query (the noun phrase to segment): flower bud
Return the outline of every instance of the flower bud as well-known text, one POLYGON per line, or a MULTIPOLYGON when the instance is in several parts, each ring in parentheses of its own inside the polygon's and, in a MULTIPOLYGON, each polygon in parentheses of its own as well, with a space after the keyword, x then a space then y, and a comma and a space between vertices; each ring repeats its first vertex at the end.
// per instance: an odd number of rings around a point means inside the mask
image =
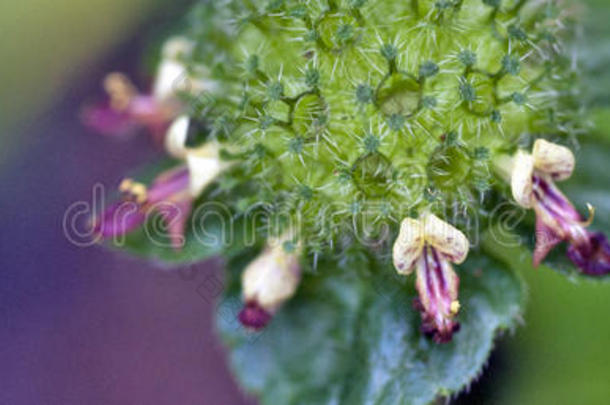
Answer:
POLYGON ((286 238, 281 238, 271 242, 259 256, 247 266, 242 275, 242 289, 245 306, 239 315, 240 322, 246 327, 256 330, 263 328, 283 303, 294 295, 301 278, 301 271, 299 263, 300 248, 287 247, 285 243, 280 242, 286 238))

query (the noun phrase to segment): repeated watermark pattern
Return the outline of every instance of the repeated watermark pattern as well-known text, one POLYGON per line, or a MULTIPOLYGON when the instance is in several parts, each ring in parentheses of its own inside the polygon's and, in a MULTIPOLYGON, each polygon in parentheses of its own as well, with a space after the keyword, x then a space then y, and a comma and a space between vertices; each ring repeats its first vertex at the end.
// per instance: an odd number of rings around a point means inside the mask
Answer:
MULTIPOLYGON (((166 236, 168 230, 182 213, 190 217, 187 228, 197 244, 203 247, 231 247, 238 238, 244 247, 254 246, 263 224, 269 234, 281 224, 290 229, 299 229, 303 220, 299 212, 290 212, 279 206, 269 206, 262 204, 254 204, 237 216, 228 205, 217 201, 208 201, 197 206, 191 213, 183 211, 183 206, 167 201, 147 206, 144 212, 147 226, 141 227, 149 244, 162 248, 176 247, 166 236)), ((354 207, 343 203, 329 204, 318 213, 317 225, 329 235, 350 234, 359 244, 374 248, 393 242, 391 229, 397 225, 397 220, 383 215, 385 207, 382 203, 360 203, 357 211, 353 211, 351 223, 347 224, 343 221, 345 211, 354 207)), ((123 201, 112 214, 114 218, 109 221, 101 221, 95 226, 95 218, 105 210, 107 191, 103 184, 98 183, 93 186, 90 200, 80 200, 69 205, 64 213, 62 225, 64 237, 73 245, 84 248, 94 246, 102 241, 103 227, 110 223, 115 227, 122 227, 121 221, 128 221, 129 216, 142 209, 133 201, 123 201)), ((505 202, 497 206, 488 214, 486 222, 494 225, 487 229, 481 229, 481 217, 478 210, 462 206, 448 205, 442 212, 444 217, 457 226, 467 235, 472 247, 478 246, 483 233, 499 244, 518 243, 511 237, 525 217, 527 212, 514 203, 505 202)), ((125 246, 126 234, 118 234, 109 238, 111 243, 119 247, 125 246)), ((179 244, 183 245, 187 242, 183 237, 179 244)))

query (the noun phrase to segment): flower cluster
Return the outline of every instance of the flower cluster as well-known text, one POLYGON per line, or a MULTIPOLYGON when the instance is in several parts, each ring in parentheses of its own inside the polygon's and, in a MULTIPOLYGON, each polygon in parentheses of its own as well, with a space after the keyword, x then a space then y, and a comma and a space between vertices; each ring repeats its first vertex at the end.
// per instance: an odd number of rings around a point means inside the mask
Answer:
POLYGON ((356 246, 384 257, 389 251, 383 225, 389 223, 393 263, 399 275, 415 274, 422 331, 439 343, 449 342, 459 327, 459 271, 452 267, 465 261, 471 246, 463 228, 448 213, 488 212, 499 200, 487 198, 494 187, 502 200, 514 199, 521 206, 535 210, 537 219, 534 263, 538 265, 558 242, 568 241, 567 255, 584 274, 598 276, 610 272, 610 245, 604 235, 586 230, 588 224, 554 183, 570 177, 576 159, 568 148, 543 140, 548 133, 566 141, 580 133, 578 104, 572 88, 575 71, 561 40, 566 27, 564 11, 540 1, 496 1, 482 0, 434 1, 374 0, 365 1, 205 1, 195 9, 192 32, 166 44, 151 95, 140 94, 124 75, 110 74, 104 84, 110 98, 108 107, 88 110, 85 121, 105 133, 126 133, 143 126, 164 144, 168 154, 183 163, 159 176, 148 186, 128 178, 119 187, 124 197, 99 217, 94 226, 103 237, 122 235, 144 224, 148 213, 157 211, 165 219, 174 248, 179 249, 184 240, 185 224, 195 199, 220 176, 240 186, 223 197, 236 215, 244 215, 244 200, 270 207, 267 228, 257 234, 263 252, 243 270, 242 282, 244 306, 238 317, 247 328, 261 330, 286 301, 297 292, 306 257, 337 253, 340 247, 356 246), (375 249, 361 244, 359 218, 370 219, 375 249), (538 138, 531 153, 516 148, 525 133, 538 138), (211 130, 203 145, 189 146, 190 133, 211 130), (287 217, 299 226, 271 227, 287 217), (198 104, 186 104, 182 92, 196 96, 198 104), (505 179, 491 169, 504 161, 505 179), (504 192, 502 181, 512 186, 512 196, 504 192), (196 123, 203 118, 210 126, 203 129, 196 123))
POLYGON ((175 37, 167 41, 164 45, 156 77, 152 86, 150 93, 141 93, 126 75, 116 72, 108 74, 104 79, 103 86, 108 96, 108 100, 106 104, 85 109, 83 116, 84 123, 102 134, 123 137, 131 134, 141 128, 145 128, 150 135, 158 142, 162 140, 169 125, 185 108, 179 97, 181 93, 197 94, 214 88, 214 84, 199 72, 195 76, 185 65, 184 60, 193 50, 194 43, 183 37, 175 37))
POLYGON ((189 127, 189 118, 179 117, 172 125, 166 136, 166 143, 169 153, 184 160, 182 164, 159 174, 148 187, 129 178, 122 181, 119 187, 123 199, 114 203, 94 221, 94 229, 104 238, 112 238, 123 235, 143 225, 153 212, 157 212, 165 221, 173 247, 178 250, 183 246, 185 228, 195 199, 224 171, 230 167, 232 163, 220 159, 220 146, 218 142, 211 141, 194 148, 188 148, 185 144, 189 127))

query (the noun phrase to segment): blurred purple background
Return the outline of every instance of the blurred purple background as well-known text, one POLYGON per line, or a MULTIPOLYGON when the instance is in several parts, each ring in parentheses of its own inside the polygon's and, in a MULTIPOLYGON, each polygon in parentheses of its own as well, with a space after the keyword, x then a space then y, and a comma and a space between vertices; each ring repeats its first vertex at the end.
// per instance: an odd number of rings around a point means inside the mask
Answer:
POLYGON ((135 39, 129 41, 96 70, 88 72, 63 91, 63 98, 41 116, 21 126, 20 135, 24 143, 19 155, 0 174, 2 184, 0 246, 0 302, 2 326, 0 330, 0 404, 21 405, 42 404, 46 405, 225 404, 247 404, 229 373, 221 345, 215 336, 212 318, 213 301, 204 296, 200 286, 208 275, 219 271, 219 263, 208 262, 186 272, 170 272, 97 246, 84 248, 72 245, 63 234, 62 217, 69 205, 80 200, 90 201, 93 184, 100 182, 110 189, 114 188, 127 171, 154 158, 156 151, 144 134, 124 142, 105 138, 85 129, 79 121, 78 112, 85 100, 102 95, 99 83, 105 72, 117 69, 138 77, 142 55, 134 51, 144 47, 135 39))
MULTIPOLYGON (((221 260, 216 260, 171 271, 99 246, 77 247, 64 236, 62 221, 68 206, 79 201, 91 202, 94 184, 102 183, 111 193, 127 173, 159 157, 160 153, 144 132, 126 141, 99 135, 84 127, 78 117, 84 103, 104 98, 100 82, 108 71, 124 71, 145 89, 150 78, 142 76, 143 51, 150 40, 146 29, 138 29, 139 35, 127 41, 93 69, 83 73, 75 66, 71 84, 45 113, 18 128, 22 144, 20 150, 0 172, 2 195, 0 202, 0 303, 2 326, 0 330, 0 405, 109 405, 191 405, 255 405, 239 388, 228 369, 222 345, 214 330, 215 301, 209 285, 210 276, 221 280, 221 260)), ((481 396, 486 398, 500 358, 496 352, 483 378, 456 402, 474 405, 481 396)))

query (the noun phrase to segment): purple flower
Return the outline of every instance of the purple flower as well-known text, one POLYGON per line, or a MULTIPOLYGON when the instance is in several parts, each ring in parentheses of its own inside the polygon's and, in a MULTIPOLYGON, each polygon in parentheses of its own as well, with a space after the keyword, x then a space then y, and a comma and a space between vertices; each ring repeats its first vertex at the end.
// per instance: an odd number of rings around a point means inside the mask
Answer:
POLYGON ((185 164, 164 172, 157 176, 150 186, 127 179, 122 182, 119 189, 122 193, 122 200, 113 204, 94 221, 94 229, 104 238, 109 238, 121 236, 140 227, 154 213, 159 214, 167 227, 167 232, 174 248, 179 249, 183 246, 185 228, 192 209, 193 201, 225 170, 232 164, 220 160, 220 145, 216 142, 209 142, 198 148, 192 149, 185 149, 185 164))
POLYGON ((393 257, 394 265, 398 273, 407 275, 416 270, 416 287, 419 296, 415 301, 415 308, 421 312, 422 320, 422 332, 430 336, 438 343, 445 343, 451 341, 453 334, 459 330, 459 325, 454 318, 459 313, 460 305, 458 299, 459 279, 452 267, 451 262, 459 264, 465 260, 469 249, 469 242, 462 232, 430 213, 425 213, 417 220, 410 218, 406 218, 402 221, 399 235, 393 247, 393 257))
MULTIPOLYGON (((196 95, 207 90, 214 90, 216 84, 204 79, 195 79, 191 76, 183 59, 192 53, 193 45, 192 41, 181 37, 175 37, 166 42, 163 48, 162 57, 150 94, 140 93, 128 78, 120 73, 111 73, 104 79, 104 88, 109 97, 109 101, 104 105, 86 108, 83 115, 83 120, 85 124, 105 135, 124 136, 130 135, 140 128, 146 128, 156 141, 160 144, 171 121, 180 114, 184 107, 177 96, 181 91, 196 95)), ((199 70, 197 77, 205 77, 207 72, 199 70)))
POLYGON ((189 171, 186 165, 164 172, 155 179, 149 188, 130 179, 124 179, 119 188, 123 195, 122 200, 114 203, 95 221, 94 228, 103 238, 111 238, 123 235, 140 227, 155 212, 159 214, 167 225, 167 229, 172 245, 175 249, 180 249, 184 242, 183 236, 186 223, 191 211, 193 198, 189 192, 189 171))
POLYGON ((534 209, 536 214, 536 245, 534 251, 534 265, 538 266, 555 246, 564 240, 570 244, 567 253, 572 262, 581 269, 584 274, 596 276, 610 273, 610 245, 604 234, 591 232, 586 229, 592 221, 594 209, 589 205, 590 219, 585 221, 569 200, 554 183, 569 178, 572 173, 575 163, 574 155, 568 148, 539 139, 535 142, 532 154, 520 151, 514 156, 511 178, 512 193, 517 203, 526 208, 534 209))
POLYGON ((104 79, 104 87, 110 98, 108 103, 104 105, 86 108, 83 115, 83 120, 85 124, 102 134, 122 137, 130 135, 140 128, 146 128, 157 142, 161 141, 170 122, 180 112, 180 107, 176 100, 161 100, 152 95, 139 93, 135 87, 125 75, 118 73, 111 73, 104 79))

